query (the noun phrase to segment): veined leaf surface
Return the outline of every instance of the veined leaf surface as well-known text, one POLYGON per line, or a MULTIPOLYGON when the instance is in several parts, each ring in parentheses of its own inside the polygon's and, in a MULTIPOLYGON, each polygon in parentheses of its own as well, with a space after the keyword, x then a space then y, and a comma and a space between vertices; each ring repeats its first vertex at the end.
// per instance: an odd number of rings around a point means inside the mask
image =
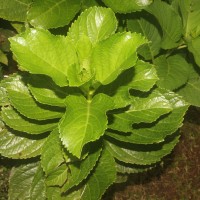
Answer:
POLYGON ((69 23, 75 16, 80 9, 81 0, 59 0, 55 1, 47 0, 43 1, 39 0, 34 0, 28 13, 28 21, 35 27, 42 27, 46 29, 53 28, 55 28, 69 24, 69 23))
POLYGON ((80 159, 82 150, 85 144, 99 139, 103 135, 105 130, 107 127, 107 120, 106 111, 113 109, 114 106, 111 98, 103 94, 98 94, 91 100, 87 100, 82 96, 67 96, 66 101, 67 111, 59 124, 60 137, 64 145, 69 151, 71 153, 80 159))

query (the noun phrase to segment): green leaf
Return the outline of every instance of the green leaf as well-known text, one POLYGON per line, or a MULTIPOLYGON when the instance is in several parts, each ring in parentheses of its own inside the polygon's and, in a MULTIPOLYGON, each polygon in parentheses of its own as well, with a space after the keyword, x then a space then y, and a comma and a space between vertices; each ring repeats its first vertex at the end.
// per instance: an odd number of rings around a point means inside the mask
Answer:
POLYGON ((182 35, 182 22, 180 17, 177 12, 173 9, 173 7, 165 2, 160 0, 155 0, 149 7, 148 6, 146 10, 156 17, 162 29, 163 33, 162 39, 162 43, 161 45, 163 49, 170 49, 175 47, 178 46, 178 42, 180 39, 182 35))
POLYGON ((2 124, 4 126, 0 127, 0 154, 5 157, 16 159, 23 159, 35 157, 41 154, 41 150, 46 140, 46 136, 34 136, 18 133, 20 132, 12 131, 12 132, 9 130, 2 124))
POLYGON ((150 165, 155 163, 161 161, 162 158, 170 153, 175 146, 179 140, 179 136, 175 135, 175 136, 167 138, 164 142, 159 144, 145 145, 132 144, 128 143, 124 143, 117 141, 112 140, 108 138, 106 142, 106 147, 109 152, 117 159, 120 161, 127 163, 141 165, 150 165))
POLYGON ((60 165, 65 162, 63 155, 61 141, 60 141, 58 129, 53 130, 47 139, 42 149, 41 161, 41 165, 46 175, 48 175, 53 171, 60 165))
POLYGON ((98 140, 104 133, 104 132, 107 127, 107 120, 106 111, 113 109, 114 106, 111 98, 103 94, 98 94, 91 100, 87 100, 82 96, 67 96, 66 101, 67 111, 59 124, 60 137, 64 145, 68 150, 71 153, 77 157, 80 158, 82 150, 84 145, 92 141, 98 140))
POLYGON ((145 43, 146 43, 146 39, 142 36, 140 34, 127 32, 125 33, 118 33, 109 37, 109 38, 105 40, 98 43, 94 49, 91 59, 91 65, 94 69, 96 74, 95 75, 95 79, 104 85, 108 84, 115 80, 122 71, 127 69, 130 68, 135 65, 137 60, 137 56, 136 51, 139 46, 145 43))
MULTIPOLYGON (((0 63, 2 63, 5 65, 8 65, 8 60, 6 54, 4 53, 0 50, 0 63)), ((2 64, 0 64, 0 65, 1 65, 2 64)))
POLYGON ((32 2, 32 0, 11 0, 7 1, 3 0, 0 0, 0 17, 10 21, 19 21, 23 22, 26 21, 27 16, 27 12, 29 7, 32 2))
POLYGON ((118 124, 114 125, 119 127, 117 128, 121 130, 123 127, 125 132, 130 131, 127 133, 122 133, 114 131, 107 133, 106 134, 118 140, 131 143, 146 144, 151 144, 156 143, 163 142, 166 136, 170 135, 176 131, 179 127, 181 127, 183 121, 183 117, 188 108, 188 104, 181 97, 176 94, 175 93, 164 90, 160 90, 160 91, 170 103, 171 104, 172 112, 158 119, 158 120, 151 124, 147 124, 143 123, 139 124, 133 124, 132 129, 130 129, 130 125, 128 128, 127 123, 124 123, 124 124, 120 122, 120 128, 118 124))
POLYGON ((173 90, 178 88, 186 83, 188 79, 189 69, 189 65, 187 62, 181 55, 177 54, 167 58, 164 56, 157 57, 154 63, 156 66, 157 72, 159 79, 157 82, 157 85, 162 88, 167 88, 165 89, 173 90))
POLYGON ((68 95, 68 90, 70 93, 70 88, 66 87, 62 87, 62 88, 56 85, 49 77, 42 75, 31 75, 29 79, 28 80, 28 87, 31 93, 37 101, 43 104, 45 104, 53 106, 65 107, 65 106, 64 102, 67 95, 68 95))
POLYGON ((196 38, 191 40, 191 41, 186 44, 188 44, 188 48, 191 53, 193 54, 195 61, 200 68, 200 36, 196 38))
POLYGON ((63 111, 61 108, 44 105, 37 103, 31 95, 27 87, 24 82, 25 82, 22 76, 18 75, 13 75, 4 80, 4 85, 7 91, 9 99, 10 99, 12 105, 23 115, 29 118, 39 120, 53 119, 62 117, 63 113, 64 109, 63 111))
POLYGON ((47 176, 45 181, 48 187, 49 186, 62 186, 66 181, 68 177, 68 170, 69 170, 65 163, 64 163, 59 166, 47 176))
POLYGON ((46 200, 45 193, 45 189, 44 176, 41 168, 38 162, 34 163, 30 163, 22 165, 18 167, 13 168, 11 172, 9 186, 9 199, 12 200, 21 199, 40 200, 46 200))
POLYGON ((90 151, 88 156, 83 160, 74 162, 69 165, 70 171, 71 172, 69 176, 68 177, 67 181, 64 185, 62 189, 63 192, 65 192, 72 188, 72 187, 76 186, 80 183, 85 179, 87 178, 87 177, 95 166, 100 156, 101 150, 101 146, 100 148, 101 143, 97 142, 99 143, 92 143, 90 147, 90 151))
POLYGON ((134 17, 128 20, 127 21, 127 27, 129 31, 134 32, 140 33, 145 36, 148 40, 149 42, 138 49, 138 53, 147 60, 154 60, 154 57, 159 53, 161 46, 161 37, 159 27, 157 24, 156 19, 155 21, 151 14, 146 13, 142 13, 140 16, 137 12, 137 14, 132 16, 134 17))
POLYGON ((199 89, 200 81, 200 74, 192 67, 194 66, 190 66, 189 78, 187 83, 182 87, 180 88, 176 91, 179 95, 183 96, 186 101, 192 105, 196 106, 200 106, 200 87, 199 89))
POLYGON ((107 38, 115 32, 117 27, 117 21, 115 16, 111 9, 109 9, 101 7, 93 7, 86 10, 84 11, 72 25, 70 29, 69 30, 68 35, 75 44, 83 35, 89 37, 90 40, 92 44, 94 44, 98 42, 107 38))
POLYGON ((86 183, 83 187, 81 197, 82 200, 88 200, 88 199, 92 200, 101 199, 102 196, 108 188, 115 180, 116 178, 116 174, 115 161, 111 155, 107 150, 104 150, 96 167, 94 171, 91 175, 86 183))
POLYGON ((28 13, 28 21, 35 27, 41 27, 47 29, 51 28, 55 28, 69 24, 72 19, 73 19, 80 9, 81 0, 61 0, 55 1, 45 0, 47 1, 34 0, 28 13))
POLYGON ((124 13, 128 13, 138 11, 145 8, 147 6, 151 4, 152 2, 152 0, 144 0, 146 1, 142 0, 103 0, 103 1, 106 5, 106 6, 110 7, 115 11, 113 12, 124 13))
POLYGON ((116 130, 125 132, 129 132, 132 131, 132 124, 137 123, 142 123, 140 122, 147 123, 151 123, 155 121, 162 115, 169 113, 172 109, 171 103, 167 100, 164 94, 158 90, 153 90, 153 92, 148 95, 149 96, 144 95, 144 97, 132 97, 131 105, 130 106, 127 110, 122 113, 116 114, 113 115, 114 119, 113 124, 109 124, 109 128, 116 130))
POLYGON ((10 39, 11 44, 11 48, 19 64, 21 69, 26 70, 34 74, 42 74, 50 76, 56 84, 62 87, 67 85, 74 86, 78 86, 82 84, 81 75, 81 71, 75 49, 69 38, 62 36, 58 35, 56 36, 45 30, 39 29, 29 29, 24 33, 20 34, 10 39), (62 50, 65 49, 65 51, 62 50), (26 54, 23 53, 26 52, 26 54))
POLYGON ((42 121, 32 120, 27 118, 23 116, 15 110, 10 106, 8 106, 2 108, 2 117, 4 122, 11 128, 15 130, 24 132, 32 134, 39 134, 53 130, 57 125, 58 122, 56 121, 48 120, 42 121))

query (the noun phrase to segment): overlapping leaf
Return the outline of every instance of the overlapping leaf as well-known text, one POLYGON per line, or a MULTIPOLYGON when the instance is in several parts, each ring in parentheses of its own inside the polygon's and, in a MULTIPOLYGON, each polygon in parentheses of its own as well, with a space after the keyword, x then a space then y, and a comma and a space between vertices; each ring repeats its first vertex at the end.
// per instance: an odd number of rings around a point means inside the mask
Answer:
POLYGON ((154 63, 155 63, 159 79, 157 83, 158 86, 162 88, 167 88, 165 89, 173 90, 178 88, 186 83, 188 79, 189 73, 189 65, 185 59, 180 55, 176 54, 178 55, 171 56, 167 58, 165 56, 161 56, 156 59, 154 63))
POLYGON ((139 34, 135 33, 131 33, 127 32, 128 33, 119 33, 111 36, 107 39, 103 41, 96 45, 92 54, 91 60, 91 64, 94 68, 95 72, 95 76, 96 80, 103 84, 103 85, 111 83, 112 81, 116 79, 119 74, 124 70, 128 69, 135 65, 137 60, 137 56, 136 51, 138 47, 147 42, 147 41, 144 37, 139 34))
POLYGON ((66 101, 67 111, 63 117, 61 122, 59 124, 60 137, 64 145, 69 151, 71 153, 76 156, 80 158, 82 150, 84 145, 92 141, 98 140, 104 133, 104 132, 107 127, 107 119, 106 112, 114 107, 112 99, 107 96, 102 94, 98 94, 91 100, 87 100, 82 96, 67 96, 66 101))
POLYGON ((142 13, 142 15, 138 17, 138 14, 131 19, 127 20, 127 27, 129 31, 140 33, 144 35, 148 40, 149 42, 138 49, 138 53, 143 56, 146 60, 154 60, 154 57, 159 53, 161 46, 161 36, 159 28, 159 26, 156 21, 150 14, 142 13))
POLYGON ((44 176, 41 168, 38 162, 34 163, 32 163, 19 166, 12 169, 10 178, 9 187, 9 199, 12 200, 21 199, 40 200, 44 200, 46 199, 45 190, 44 176))
POLYGON ((148 6, 146 10, 156 17, 161 27, 163 32, 162 41, 162 48, 166 49, 170 49, 175 47, 178 46, 178 42, 181 38, 182 32, 182 22, 180 17, 177 12, 173 9, 173 7, 169 5, 165 2, 160 0, 155 0, 149 7, 148 6))
POLYGON ((117 159, 123 162, 132 164, 143 165, 150 165, 154 163, 158 162, 165 156, 170 153, 176 144, 177 144, 179 136, 176 135, 166 139, 165 142, 159 144, 147 145, 140 145, 136 144, 124 143, 108 139, 106 143, 106 146, 109 152, 117 159))
POLYGON ((193 39, 189 42, 188 43, 188 47, 189 51, 193 54, 195 60, 198 66, 200 67, 200 36, 198 37, 193 39))
POLYGON ((22 21, 22 22, 26 21, 27 16, 27 12, 29 7, 32 2, 32 0, 11 0, 7 1, 3 0, 0 0, 0 17, 10 21, 22 21))
POLYGON ((152 3, 152 0, 144 0, 146 1, 142 0, 103 0, 103 1, 107 6, 112 8, 115 11, 113 12, 123 13, 127 13, 134 12, 140 10, 144 8, 152 3))
POLYGON ((28 158, 35 157, 41 154, 41 150, 46 140, 46 137, 44 136, 40 137, 30 136, 24 134, 18 133, 20 132, 12 131, 12 132, 6 128, 2 122, 0 122, 1 123, 0 130, 0 154, 5 157, 16 159, 24 159, 28 158))
POLYGON ((34 0, 33 4, 32 4, 27 16, 30 23, 35 27, 42 27, 47 29, 51 28, 55 28, 69 24, 69 23, 75 16, 80 9, 81 0, 60 0, 56 1, 46 0, 47 1, 34 0))
POLYGON ((5 87, 8 94, 8 96, 13 106, 23 115, 29 118, 38 120, 42 120, 60 118, 63 114, 63 110, 59 108, 40 104, 35 101, 31 95, 29 91, 27 86, 25 84, 22 77, 19 75, 12 75, 14 76, 8 78, 4 80, 4 87, 5 87))

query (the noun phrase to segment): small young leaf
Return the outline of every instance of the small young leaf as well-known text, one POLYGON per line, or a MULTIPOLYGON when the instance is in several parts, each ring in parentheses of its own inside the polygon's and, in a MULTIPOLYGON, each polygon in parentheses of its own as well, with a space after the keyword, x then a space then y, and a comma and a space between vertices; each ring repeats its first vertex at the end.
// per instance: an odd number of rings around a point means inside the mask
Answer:
POLYGON ((173 7, 166 3, 166 2, 159 0, 155 0, 149 7, 148 6, 146 10, 156 17, 161 27, 163 32, 162 41, 162 48, 166 49, 170 49, 175 47, 178 46, 178 43, 177 43, 180 39, 182 35, 182 22, 180 17, 173 8, 173 7))
POLYGON ((92 141, 98 140, 104 133, 104 132, 107 127, 107 120, 106 111, 113 109, 114 106, 111 98, 103 94, 98 94, 91 100, 87 100, 82 96, 67 96, 66 101, 67 110, 60 123, 59 124, 60 137, 65 147, 74 155, 79 158, 81 157, 81 153, 84 145, 92 141))
POLYGON ((115 32, 117 28, 117 21, 115 16, 111 9, 109 9, 101 7, 93 7, 86 10, 84 11, 72 25, 68 33, 69 38, 76 44, 76 43, 83 35, 88 36, 92 44, 94 44, 98 42, 107 38, 115 32))
POLYGON ((152 3, 152 0, 144 0, 146 1, 142 0, 103 0, 103 1, 107 6, 112 8, 115 11, 113 12, 124 13, 128 13, 138 11, 144 8, 152 3))
POLYGON ((57 125, 59 123, 55 121, 51 121, 45 120, 47 121, 42 121, 32 120, 27 118, 23 116, 10 106, 8 106, 2 108, 2 116, 3 120, 9 127, 14 129, 15 130, 24 132, 32 134, 39 134, 53 130, 57 125))
POLYGON ((61 108, 44 105, 37 103, 31 95, 29 91, 27 86, 25 84, 23 79, 24 78, 19 75, 14 75, 11 77, 9 77, 3 81, 10 100, 13 106, 23 115, 31 119, 39 120, 54 119, 62 117, 64 110, 61 109, 61 108))
POLYGON ((157 58, 156 59, 154 63, 156 66, 157 72, 159 79, 157 82, 157 85, 162 88, 167 88, 165 89, 173 90, 178 88, 186 83, 188 79, 189 71, 189 65, 185 59, 180 55, 176 54, 176 55, 166 58, 165 56, 161 56, 157 58))
POLYGON ((46 29, 53 28, 55 28, 69 24, 69 22, 73 19, 80 9, 81 0, 59 0, 55 1, 47 0, 46 1, 34 0, 28 13, 28 21, 35 27, 42 27, 46 29))
POLYGON ((124 143, 108 139, 106 142, 106 147, 109 152, 117 159, 120 161, 127 163, 141 165, 150 165, 160 161, 163 157, 170 153, 179 140, 179 136, 175 136, 166 139, 165 142, 159 144, 145 145, 132 144, 128 143, 124 143))
POLYGON ((147 40, 142 36, 140 34, 127 32, 128 33, 118 33, 109 37, 109 38, 97 44, 92 54, 91 60, 91 64, 94 68, 96 75, 95 74, 95 79, 104 85, 108 84, 115 80, 122 71, 130 68, 135 65, 137 60, 137 56, 136 51, 139 46, 147 42, 147 40))
POLYGON ((57 129, 53 130, 47 139, 42 149, 41 161, 41 165, 46 175, 48 175, 53 171, 60 165, 66 161, 64 160, 63 156, 61 142, 59 138, 59 133, 57 129))
POLYGON ((46 200, 45 189, 44 176, 41 168, 38 162, 34 163, 31 163, 23 165, 20 166, 12 169, 10 177, 9 186, 9 199, 12 200, 21 199, 40 200, 46 200))
POLYGON ((4 126, 0 128, 0 153, 2 156, 14 159, 23 159, 35 157, 41 154, 41 150, 46 140, 46 136, 35 136, 22 134, 18 132, 9 130, 4 126))
POLYGON ((0 3, 0 17, 10 21, 18 21, 25 22, 27 17, 27 12, 29 7, 32 2, 32 0, 8 0, 10 1, 1 0, 0 3))

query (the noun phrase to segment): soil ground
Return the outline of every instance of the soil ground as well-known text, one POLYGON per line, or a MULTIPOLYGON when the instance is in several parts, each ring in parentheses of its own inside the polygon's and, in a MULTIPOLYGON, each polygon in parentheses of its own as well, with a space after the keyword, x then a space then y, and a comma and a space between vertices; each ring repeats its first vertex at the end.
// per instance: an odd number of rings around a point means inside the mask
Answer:
MULTIPOLYGON (((200 131, 200 109, 195 108, 191 107, 185 119, 183 127, 181 129, 181 136, 180 141, 172 153, 168 156, 164 158, 164 164, 158 167, 153 170, 146 173, 130 175, 127 183, 117 184, 111 187, 106 193, 103 198, 103 200, 200 200, 200 131)), ((8 177, 10 169, 10 164, 1 159, 0 160, 0 200, 7 200, 7 193, 8 177)))

